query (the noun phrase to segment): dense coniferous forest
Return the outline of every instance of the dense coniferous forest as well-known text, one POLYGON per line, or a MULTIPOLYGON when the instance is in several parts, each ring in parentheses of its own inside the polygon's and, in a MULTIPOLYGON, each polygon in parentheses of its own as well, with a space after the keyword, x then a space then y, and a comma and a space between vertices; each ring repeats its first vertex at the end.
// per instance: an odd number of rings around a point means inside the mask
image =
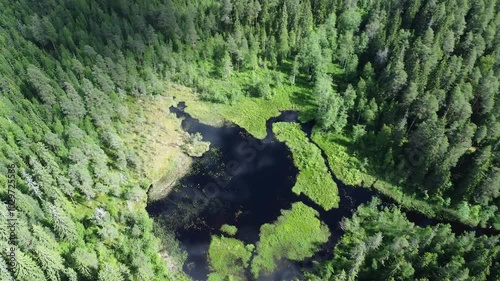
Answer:
MULTIPOLYGON (((10 268, 8 251, 0 254, 0 280, 181 280, 188 277, 166 265, 158 253, 166 241, 153 231, 154 223, 144 208, 149 180, 145 176, 142 154, 129 140, 130 126, 147 108, 137 101, 152 96, 174 96, 177 85, 189 86, 200 103, 226 110, 234 122, 260 137, 259 116, 252 119, 252 107, 237 114, 229 110, 245 105, 249 99, 263 100, 269 105, 287 95, 306 121, 314 120, 313 140, 326 152, 331 166, 337 166, 338 177, 349 184, 372 185, 407 208, 484 228, 500 229, 500 8, 500 2, 495 0, 188 0, 120 1, 68 0, 12 1, 0 0, 0 241, 2 249, 8 249, 9 200, 15 197, 17 224, 15 230, 17 238, 16 265, 10 268), (340 161, 340 144, 358 161, 351 165, 340 161), (11 164, 15 164, 16 194, 7 189, 11 164)), ((398 207, 381 207, 375 202, 360 207, 354 216, 343 221, 344 234, 334 250, 334 258, 319 265, 318 269, 307 276, 312 280, 496 280, 500 279, 499 236, 475 236, 471 233, 453 234, 448 225, 418 227, 410 223, 398 207)), ((212 280, 240 280, 244 266, 252 269, 254 279, 277 258, 302 259, 302 253, 275 254, 265 241, 276 239, 266 229, 279 228, 291 211, 283 211, 283 218, 263 228, 263 237, 252 260, 244 245, 231 238, 214 238, 216 248, 227 242, 241 253, 242 262, 233 269, 212 254, 212 280)), ((312 229, 321 234, 309 239, 324 242, 326 233, 319 222, 312 229)))

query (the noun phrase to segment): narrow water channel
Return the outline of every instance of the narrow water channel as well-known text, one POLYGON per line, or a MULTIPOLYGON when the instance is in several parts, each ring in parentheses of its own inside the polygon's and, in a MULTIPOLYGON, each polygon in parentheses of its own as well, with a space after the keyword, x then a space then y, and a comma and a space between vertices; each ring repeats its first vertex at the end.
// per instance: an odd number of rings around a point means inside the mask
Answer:
MULTIPOLYGON (((260 225, 275 222, 282 209, 289 209, 294 202, 301 201, 319 212, 321 220, 330 228, 331 238, 314 257, 302 262, 283 262, 268 280, 291 279, 300 276, 300 269, 310 268, 314 262, 330 258, 332 249, 343 233, 340 224, 343 217, 350 217, 359 205, 370 201, 373 196, 378 196, 384 204, 394 204, 392 200, 373 190, 345 185, 332 175, 338 186, 340 198, 340 207, 326 212, 305 196, 298 196, 292 192, 298 172, 293 163, 291 154, 285 144, 277 141, 272 131, 272 124, 276 122, 297 122, 298 113, 294 111, 285 111, 279 116, 267 120, 267 136, 262 140, 256 139, 245 130, 233 124, 227 124, 219 128, 203 124, 184 112, 185 105, 182 101, 177 108, 171 106, 170 111, 183 118, 182 125, 183 129, 191 134, 200 133, 203 137, 203 141, 211 142, 211 150, 195 160, 190 173, 182 178, 167 198, 149 204, 146 209, 152 216, 162 221, 172 229, 188 255, 184 270, 194 280, 206 280, 209 270, 207 255, 211 235, 220 235, 220 227, 224 224, 230 224, 237 227, 238 231, 235 237, 246 244, 258 242, 260 225)), ((409 220, 420 226, 433 225, 440 222, 413 212, 406 212, 409 220)), ((458 233, 468 230, 482 233, 482 230, 451 222, 454 231, 458 233)), ((309 138, 313 126, 312 122, 302 124, 302 128, 309 138)))

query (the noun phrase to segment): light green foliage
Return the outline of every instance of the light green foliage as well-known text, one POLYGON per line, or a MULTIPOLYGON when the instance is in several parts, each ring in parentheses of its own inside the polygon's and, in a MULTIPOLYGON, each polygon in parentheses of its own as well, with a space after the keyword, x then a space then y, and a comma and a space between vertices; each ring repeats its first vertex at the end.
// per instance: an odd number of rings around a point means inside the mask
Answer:
POLYGON ((361 162, 355 157, 350 154, 347 146, 340 145, 343 143, 348 143, 351 141, 346 137, 338 136, 334 134, 322 132, 317 129, 313 130, 312 139, 326 154, 333 173, 343 182, 349 185, 360 185, 364 181, 374 180, 375 179, 363 172, 361 162))
POLYGON ((16 265, 15 276, 16 280, 34 281, 47 280, 42 270, 32 258, 27 254, 17 250, 15 254, 16 256, 16 265))
POLYGON ((228 81, 226 80, 222 81, 210 79, 206 79, 198 85, 198 90, 201 92, 201 99, 217 103, 233 103, 241 98, 243 92, 240 85, 230 80, 228 81))
POLYGON ((428 202, 412 197, 406 196, 402 191, 400 186, 378 179, 371 173, 372 169, 368 166, 365 160, 359 158, 352 154, 350 148, 353 144, 351 139, 347 137, 329 133, 322 132, 318 130, 313 130, 312 139, 326 154, 328 161, 333 172, 338 179, 348 185, 369 187, 372 185, 382 193, 392 198, 405 207, 417 210, 430 217, 440 216, 460 218, 457 211, 447 208, 441 208, 428 202))
POLYGON ((221 66, 220 72, 223 78, 226 79, 230 77, 232 72, 233 68, 232 64, 231 59, 228 52, 227 51, 224 53, 223 62, 221 66))
POLYGON ((352 98, 345 97, 345 101, 338 93, 334 92, 331 84, 331 80, 329 76, 325 74, 319 74, 315 82, 314 94, 318 105, 318 109, 316 118, 324 130, 330 130, 337 133, 341 132, 347 124, 347 115, 348 105, 346 101, 347 100, 352 98))
POLYGON ((271 88, 267 79, 262 79, 255 81, 255 84, 253 85, 253 89, 251 91, 254 96, 266 99, 270 99, 271 98, 273 94, 271 88))
POLYGON ((74 270, 71 268, 66 268, 65 273, 64 273, 66 277, 67 277, 69 281, 78 281, 78 275, 75 270, 74 270))
POLYGON ((17 213, 17 223, 15 231, 16 231, 17 239, 17 244, 21 250, 27 249, 31 249, 32 247, 32 237, 31 228, 29 222, 29 221, 26 216, 22 213, 17 213))
POLYGON ((8 267, 7 262, 2 258, 4 257, 0 256, 0 278, 1 280, 10 281, 14 281, 14 279, 11 273, 8 269, 8 267))
POLYGON ((124 279, 122 275, 122 274, 117 266, 110 264, 106 263, 99 271, 99 275, 98 280, 101 281, 123 281, 124 279))
MULTIPOLYGON (((237 101, 232 104, 208 103, 201 102, 196 98, 189 94, 179 95, 178 98, 186 102, 187 106, 186 111, 192 116, 199 119, 203 122, 216 125, 220 124, 221 119, 228 120, 246 129, 249 133, 258 138, 264 138, 266 135, 266 121, 270 118, 279 115, 281 110, 288 110, 292 109, 303 110, 300 117, 309 121, 312 117, 310 113, 313 109, 311 102, 312 98, 310 89, 306 89, 297 85, 292 85, 287 83, 283 83, 281 88, 276 88, 273 84, 270 89, 276 93, 268 99, 258 98, 249 95, 241 96, 237 101)), ((255 80, 262 79, 267 79, 273 72, 284 77, 284 73, 267 70, 260 70, 253 73, 243 72, 234 73, 229 80, 230 82, 211 80, 213 84, 211 88, 219 89, 219 87, 230 88, 235 84, 240 85, 244 88, 248 88, 253 85, 255 80)), ((282 81, 287 80, 282 77, 282 81)))
POLYGON ((278 44, 279 55, 281 60, 282 60, 287 57, 290 49, 289 45, 289 41, 288 36, 289 38, 287 24, 288 26, 288 16, 287 7, 288 6, 284 5, 282 11, 280 26, 280 30, 278 44))
POLYGON ((72 254, 72 258, 74 262, 73 268, 75 268, 78 272, 84 276, 89 277, 93 276, 96 271, 97 273, 98 266, 99 266, 96 253, 92 250, 81 248, 77 248, 72 254))
POLYGON ((36 89, 37 93, 43 101, 45 103, 49 106, 53 106, 56 102, 56 97, 54 94, 54 90, 50 83, 50 79, 45 75, 42 70, 33 65, 29 65, 27 68, 27 74, 30 81, 34 88, 36 89))
POLYGON ((252 252, 247 249, 241 241, 231 238, 212 236, 212 240, 209 247, 208 256, 210 264, 215 273, 211 273, 208 280, 227 280, 220 277, 222 277, 237 281, 240 280, 244 280, 244 270, 248 267, 252 252))
POLYGON ((58 252, 60 251, 60 246, 57 242, 55 236, 48 228, 44 228, 38 225, 33 225, 32 229, 33 235, 33 237, 37 239, 39 245, 42 245, 47 248, 53 251, 58 252))
POLYGON ((296 182, 292 190, 297 194, 303 193, 326 210, 337 208, 340 200, 336 183, 334 182, 322 157, 320 149, 314 144, 309 142, 305 134, 300 128, 300 124, 288 123, 274 123, 273 129, 278 140, 285 142, 292 152, 294 164, 300 170, 296 182))
POLYGON ((9 234, 7 220, 9 216, 9 212, 7 206, 7 205, 2 202, 0 202, 0 241, 8 241, 9 234))
MULTIPOLYGON (((0 57, 0 166, 1 200, 5 202, 7 194, 3 188, 7 186, 7 164, 16 163, 17 228, 18 245, 23 254, 19 254, 19 280, 97 280, 102 263, 94 252, 75 250, 96 248, 102 237, 110 251, 109 255, 121 264, 132 264, 132 259, 140 257, 143 263, 125 275, 134 280, 152 280, 166 280, 170 277, 166 266, 157 253, 157 241, 152 237, 150 228, 136 228, 133 235, 123 226, 127 223, 121 220, 124 210, 131 209, 136 213, 144 213, 143 199, 127 203, 125 198, 108 196, 108 192, 115 196, 142 186, 143 176, 139 171, 141 165, 134 157, 136 148, 125 147, 122 137, 128 120, 136 117, 127 114, 130 103, 125 94, 141 95, 162 93, 166 66, 158 60, 158 51, 168 51, 165 44, 158 45, 152 40, 145 44, 142 40, 158 37, 159 31, 147 24, 148 33, 139 31, 139 26, 131 23, 140 18, 138 9, 129 10, 130 19, 112 16, 117 13, 105 1, 90 9, 84 2, 74 3, 53 2, 46 5, 28 5, 24 0, 8 7, 0 0, 3 28, 0 32, 0 43, 2 50, 0 57), (91 218, 96 207, 103 207, 113 213, 108 228, 95 227, 91 218), (119 44, 110 48, 102 39, 111 37, 97 30, 102 28, 118 36, 111 41, 119 44), (143 58, 140 66, 135 58, 136 51, 143 58), (120 30, 125 26, 136 26, 124 33, 120 30), (64 23, 53 21, 58 16, 64 17, 64 23), (95 20, 102 22, 98 26, 91 24, 95 20), (11 44, 6 44, 5 38, 9 38, 11 44)), ((2 226, 0 236, 6 238, 8 234, 2 226)), ((164 53, 162 57, 171 58, 164 53)))
POLYGON ((54 230, 58 235, 60 239, 66 241, 70 242, 74 242, 78 237, 76 226, 74 222, 64 210, 60 207, 47 202, 45 206, 45 211, 47 215, 51 220, 52 226, 54 230))
POLYGON ((322 58, 321 50, 321 46, 319 45, 319 41, 316 32, 309 33, 300 51, 299 56, 301 62, 301 66, 306 69, 309 74, 312 75, 316 73, 320 73, 323 74, 325 70, 324 67, 324 62, 322 58))
POLYGON ((265 224, 261 227, 260 238, 256 248, 256 254, 252 261, 251 270, 255 278, 272 272, 276 267, 278 261, 284 258, 296 261, 299 261, 312 256, 319 245, 326 242, 330 234, 327 226, 318 219, 318 213, 313 209, 300 202, 293 204, 291 210, 283 210, 281 216, 272 224, 265 224))
POLYGON ((61 257, 59 253, 53 250, 47 248, 41 245, 36 245, 34 251, 36 257, 41 267, 44 271, 47 278, 52 281, 58 281, 60 273, 64 270, 63 258, 61 257))
POLYGON ((238 229, 234 226, 233 225, 223 224, 220 230, 225 233, 231 236, 233 236, 237 233, 238 229))
POLYGON ((256 278, 272 273, 281 259, 286 259, 298 261, 302 260, 313 255, 319 245, 326 242, 330 234, 327 226, 318 219, 318 213, 313 209, 300 202, 293 204, 291 210, 282 210, 282 215, 272 224, 265 224, 261 227, 260 238, 256 248, 251 244, 245 246, 241 241, 231 238, 212 236, 212 240, 209 248, 208 257, 213 271, 209 275, 208 280, 243 280, 245 270, 250 267, 252 273, 256 278), (251 259, 253 253, 255 256, 251 259))
POLYGON ((85 115, 86 111, 84 103, 81 97, 70 83, 66 82, 63 85, 66 95, 61 97, 61 102, 60 102, 62 109, 63 113, 71 120, 77 120, 83 118, 85 115))
POLYGON ((343 32, 353 31, 357 29, 361 22, 361 15, 357 9, 351 7, 343 12, 339 17, 338 21, 339 23, 339 29, 343 32))

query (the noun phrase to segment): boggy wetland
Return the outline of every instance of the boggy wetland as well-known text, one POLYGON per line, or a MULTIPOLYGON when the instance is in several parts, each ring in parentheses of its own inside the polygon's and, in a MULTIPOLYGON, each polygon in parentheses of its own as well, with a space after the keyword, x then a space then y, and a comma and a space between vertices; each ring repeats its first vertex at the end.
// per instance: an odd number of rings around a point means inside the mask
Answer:
MULTIPOLYGON (((254 137, 245 130, 236 125, 228 123, 218 127, 203 124, 185 112, 186 104, 180 101, 177 107, 171 106, 169 110, 182 120, 183 129, 192 134, 200 133, 204 141, 210 142, 210 150, 201 157, 196 158, 189 174, 181 179, 170 194, 162 200, 150 203, 147 207, 148 212, 174 232, 182 247, 187 253, 187 259, 184 264, 184 271, 195 280, 206 280, 210 270, 208 252, 212 236, 229 235, 220 229, 225 225, 236 226, 237 232, 232 236, 246 244, 255 245, 259 240, 259 232, 262 225, 273 222, 280 216, 281 210, 289 210, 294 202, 301 202, 314 209, 321 221, 327 225, 330 232, 329 241, 316 245, 315 254, 301 261, 281 260, 273 271, 259 277, 258 280, 304 280, 303 271, 312 270, 317 263, 331 258, 333 248, 343 233, 342 224, 343 218, 349 218, 359 205, 370 202, 376 196, 383 207, 396 204, 393 200, 370 188, 347 186, 337 179, 330 169, 324 176, 332 177, 338 188, 340 203, 338 208, 326 210, 303 194, 298 195, 291 191, 299 172, 292 159, 293 155, 284 142, 278 141, 273 130, 273 123, 298 123, 298 111, 283 111, 279 116, 271 118, 266 122, 267 136, 261 140, 254 137)), ((414 211, 405 211, 408 220, 422 227, 439 223, 437 219, 427 217, 414 211)), ((466 231, 493 234, 499 231, 468 226, 460 223, 448 221, 455 233, 460 234, 466 231)), ((314 122, 300 123, 300 128, 311 142, 310 138, 314 122)), ((248 269, 244 275, 249 279, 253 278, 248 269)), ((329 166, 323 151, 321 152, 325 165, 329 166)))

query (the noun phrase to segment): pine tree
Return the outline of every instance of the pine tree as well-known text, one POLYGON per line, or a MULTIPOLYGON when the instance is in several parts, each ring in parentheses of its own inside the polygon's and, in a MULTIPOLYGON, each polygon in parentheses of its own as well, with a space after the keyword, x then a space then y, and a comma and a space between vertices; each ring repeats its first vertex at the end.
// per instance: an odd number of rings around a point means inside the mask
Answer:
POLYGON ((121 273, 117 267, 108 263, 105 263, 101 268, 99 272, 99 275, 98 280, 101 281, 123 281, 124 279, 121 273))
POLYGON ((15 276, 16 280, 30 281, 34 281, 47 280, 42 270, 30 256, 24 253, 17 249, 16 254, 15 276))
POLYGON ((283 7, 280 25, 280 30, 278 43, 279 47, 279 53, 278 51, 279 57, 279 61, 283 63, 283 60, 287 58, 289 52, 288 27, 288 15, 286 5, 283 6, 283 7))
POLYGON ((233 9, 233 4, 232 6, 231 0, 224 0, 222 1, 221 10, 221 20, 225 25, 227 31, 227 26, 231 24, 232 24, 232 22, 231 13, 233 9))
POLYGON ((96 253, 92 250, 80 247, 75 249, 71 256, 73 261, 74 268, 78 271, 78 273, 88 278, 92 278, 96 276, 99 265, 96 253))
POLYGON ((296 80, 296 77, 299 73, 299 57, 300 56, 296 55, 293 62, 292 67, 292 72, 290 77, 290 81, 292 85, 294 85, 296 80))
POLYGON ((247 56, 245 60, 245 68, 248 69, 253 70, 257 70, 259 67, 259 61, 258 54, 259 56, 260 46, 258 41, 251 33, 250 35, 249 41, 250 47, 248 53, 247 51, 247 56))
POLYGON ((468 172, 466 179, 462 184, 468 194, 472 194, 487 174, 489 168, 491 164, 491 155, 492 153, 491 146, 487 146, 476 152, 473 163, 471 168, 468 172))
POLYGON ((42 70, 33 65, 29 65, 26 69, 29 82, 31 83, 44 103, 51 107, 56 104, 56 97, 54 93, 54 90, 50 83, 50 79, 45 75, 42 70))
POLYGON ((42 226, 36 225, 32 225, 32 230, 33 236, 38 242, 37 244, 55 252, 59 252, 60 251, 60 247, 53 234, 49 229, 41 227, 42 226))
POLYGON ((52 204, 46 201, 44 207, 46 215, 51 219, 52 227, 61 240, 72 242, 76 241, 78 237, 76 226, 74 222, 68 214, 60 207, 52 204))
POLYGON ((0 241, 8 241, 9 236, 10 234, 8 230, 7 225, 9 214, 6 203, 0 202, 0 219, 2 220, 0 223, 0 241))
POLYGON ((337 36, 338 38, 336 23, 336 17, 335 13, 331 13, 328 17, 325 23, 325 31, 327 39, 329 43, 329 47, 332 51, 337 49, 337 36))
POLYGON ((315 32, 311 32, 313 33, 309 34, 301 48, 299 56, 301 62, 301 66, 306 69, 312 78, 323 71, 321 64, 324 64, 322 57, 321 47, 319 44, 318 36, 315 32))
POLYGON ((78 281, 78 274, 71 268, 66 268, 64 273, 67 278, 68 281, 78 281))
POLYGON ((346 109, 344 105, 344 101, 338 94, 334 93, 331 84, 331 80, 328 76, 323 74, 318 77, 315 85, 314 92, 317 102, 319 106, 318 113, 317 117, 321 125, 324 130, 331 130, 337 133, 341 132, 347 123, 347 118, 346 109))
POLYGON ((353 33, 347 33, 339 36, 338 42, 337 59, 343 69, 346 69, 350 63, 354 55, 355 50, 354 49, 354 42, 353 33))
POLYGON ((91 175, 88 170, 87 164, 83 162, 79 162, 81 163, 74 164, 69 167, 68 174, 72 185, 76 187, 81 191, 83 195, 85 195, 88 200, 95 198, 96 194, 93 186, 94 182, 91 175))
POLYGON ((494 200, 500 197, 500 169, 496 167, 492 167, 482 182, 482 184, 476 189, 475 194, 475 201, 483 205, 488 205, 489 202, 494 200))
POLYGON ((0 256, 0 279, 6 281, 14 281, 14 279, 11 273, 7 264, 3 258, 4 257, 0 256))
POLYGON ((385 78, 387 81, 387 90, 390 95, 396 95, 407 83, 407 78, 408 76, 405 70, 403 60, 403 52, 398 57, 391 61, 386 69, 385 78))
POLYGON ((52 281, 60 281, 60 274, 64 269, 63 259, 60 254, 54 251, 44 247, 40 245, 36 245, 34 251, 35 255, 36 253, 36 258, 41 267, 44 271, 47 278, 52 281))

